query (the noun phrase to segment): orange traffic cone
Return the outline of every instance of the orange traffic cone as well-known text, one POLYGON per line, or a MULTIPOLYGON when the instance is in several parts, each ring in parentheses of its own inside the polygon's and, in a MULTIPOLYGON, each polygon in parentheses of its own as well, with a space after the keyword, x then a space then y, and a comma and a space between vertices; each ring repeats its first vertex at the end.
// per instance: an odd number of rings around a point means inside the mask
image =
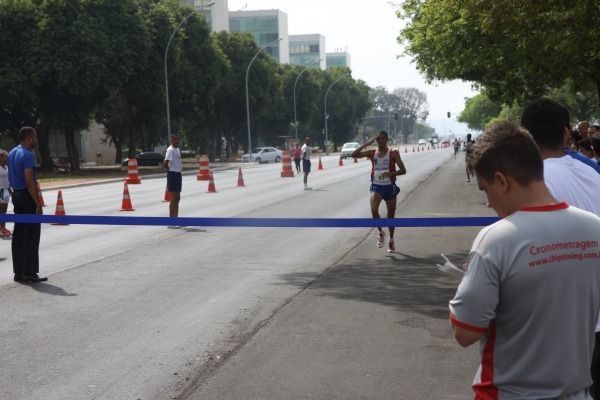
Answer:
MULTIPOLYGON (((65 216, 66 215, 62 196, 62 192, 60 189, 58 192, 57 204, 56 205, 55 215, 61 216, 65 216)), ((69 224, 63 223, 51 223, 51 225, 67 225, 69 224)))
POLYGON ((164 202, 170 202, 171 200, 171 192, 168 191, 168 185, 165 192, 165 195, 163 201, 164 202))
POLYGON ((344 165, 342 159, 341 155, 339 159, 339 164, 337 165, 342 166, 344 165))
POLYGON ((407 147, 405 147, 405 153, 408 153, 407 147))
POLYGON ((358 162, 357 158, 354 158, 354 163, 358 163, 358 162))
POLYGON ((40 202, 43 208, 44 207, 46 206, 39 183, 36 182, 37 189, 38 193, 38 197, 40 202))
POLYGON ((413 145, 412 152, 414 153, 415 152, 415 148, 413 145))
POLYGON ((129 193, 127 181, 125 181, 124 184, 124 188, 122 204, 120 211, 132 211, 136 210, 132 207, 132 204, 129 193))
POLYGON ((238 180, 237 187, 245 187, 244 181, 243 179, 241 167, 240 166, 238 176, 238 180))
POLYGON ((210 171, 209 176, 209 184, 207 193, 217 193, 215 185, 212 171, 210 171))
POLYGON ((417 146, 417 152, 420 152, 420 146, 417 146))
POLYGON ((322 164, 321 157, 319 157, 318 170, 323 170, 323 166, 322 164))
POLYGON ((141 180, 139 175, 138 172, 138 168, 137 159, 135 158, 130 158, 128 161, 128 177, 126 181, 127 183, 132 184, 141 184, 141 180))

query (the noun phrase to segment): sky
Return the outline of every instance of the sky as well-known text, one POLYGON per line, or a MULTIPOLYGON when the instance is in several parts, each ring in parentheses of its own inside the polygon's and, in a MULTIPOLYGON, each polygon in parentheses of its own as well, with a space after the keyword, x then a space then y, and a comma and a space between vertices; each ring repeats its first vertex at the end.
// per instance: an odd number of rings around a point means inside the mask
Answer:
POLYGON ((456 122, 455 117, 463 110, 465 97, 473 97, 478 93, 471 90, 470 83, 458 81, 428 85, 407 56, 398 57, 404 50, 397 41, 403 22, 395 16, 395 7, 386 0, 348 0, 344 1, 334 0, 228 0, 229 11, 279 9, 288 15, 288 34, 322 34, 325 38, 326 52, 343 51, 350 53, 352 78, 364 80, 370 87, 383 86, 389 91, 402 87, 414 87, 426 92, 429 105, 429 116, 427 122, 441 135, 453 132, 464 135, 467 130, 466 125, 456 122), (447 119, 447 112, 451 112, 451 118, 447 119))

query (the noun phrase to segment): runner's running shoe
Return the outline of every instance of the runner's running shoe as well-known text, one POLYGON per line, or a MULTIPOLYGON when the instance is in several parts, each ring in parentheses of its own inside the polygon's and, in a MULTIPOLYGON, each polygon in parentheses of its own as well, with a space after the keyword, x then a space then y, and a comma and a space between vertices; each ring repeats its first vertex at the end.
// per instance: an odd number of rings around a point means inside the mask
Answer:
POLYGON ((378 232, 377 245, 378 248, 382 248, 384 243, 385 236, 385 232, 382 230, 378 232))
POLYGON ((394 240, 390 238, 388 242, 388 247, 387 251, 390 253, 394 251, 395 251, 395 247, 394 240))

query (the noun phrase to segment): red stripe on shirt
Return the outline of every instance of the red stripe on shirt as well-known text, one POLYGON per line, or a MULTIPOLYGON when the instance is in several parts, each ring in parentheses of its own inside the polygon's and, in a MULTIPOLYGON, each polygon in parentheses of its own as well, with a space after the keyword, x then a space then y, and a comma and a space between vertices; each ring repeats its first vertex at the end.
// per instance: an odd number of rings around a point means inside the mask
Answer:
POLYGON ((482 355, 481 368, 480 383, 473 384, 473 389, 476 394, 475 400, 498 400, 498 389, 494 384, 494 350, 496 335, 496 330, 494 321, 492 321, 489 328, 489 332, 483 350, 482 355))
POLYGON ((570 206, 566 203, 562 201, 561 203, 549 205, 540 206, 526 207, 521 208, 520 211, 541 211, 543 212, 559 210, 568 208, 570 206))
POLYGON ((453 324, 462 328, 467 329, 471 331, 483 333, 484 333, 489 329, 486 327, 482 328, 467 324, 458 320, 451 314, 450 315, 450 319, 453 324))

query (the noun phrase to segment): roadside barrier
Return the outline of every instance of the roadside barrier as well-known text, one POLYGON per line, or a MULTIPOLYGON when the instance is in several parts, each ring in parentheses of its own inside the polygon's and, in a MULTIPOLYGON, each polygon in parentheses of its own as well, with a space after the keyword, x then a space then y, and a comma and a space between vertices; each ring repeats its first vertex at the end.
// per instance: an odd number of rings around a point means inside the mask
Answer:
POLYGON ((323 170, 323 167, 320 155, 319 157, 318 170, 323 170))
POLYGON ((171 200, 171 194, 168 190, 168 184, 165 191, 165 193, 164 197, 163 202, 170 202, 171 200))
POLYGON ((281 177, 294 177, 294 173, 292 169, 292 165, 291 156, 289 152, 285 151, 282 154, 282 166, 281 177))
POLYGON ((124 183, 124 187, 122 205, 120 211, 132 211, 136 210, 132 207, 132 204, 128 188, 128 184, 126 180, 124 183))
POLYGON ((245 187, 245 186, 242 173, 241 167, 240 166, 238 176, 238 180, 237 187, 245 187))
POLYGON ((208 155, 202 155, 200 156, 199 167, 199 172, 197 176, 197 181, 206 181, 210 180, 210 176, 209 159, 208 155))
POLYGON ((180 217, 176 218, 164 217, 144 217, 57 215, 10 214, 0 214, 0 221, 5 222, 32 223, 45 223, 67 225, 67 224, 139 226, 172 226, 177 224, 186 226, 239 227, 300 228, 358 228, 393 227, 399 228, 408 227, 471 227, 488 226, 498 221, 499 217, 455 217, 433 218, 382 218, 378 219, 368 218, 216 218, 208 217, 204 218, 180 217))
POLYGON ((36 185, 38 194, 38 198, 43 208, 44 207, 46 206, 42 193, 41 188, 38 182, 36 182, 36 185))
POLYGON ((209 184, 207 193, 217 193, 216 188, 214 183, 214 179, 212 171, 210 171, 209 176, 209 184))
POLYGON ((126 181, 129 184, 141 184, 141 180, 139 175, 138 172, 138 168, 137 159, 135 158, 130 158, 128 161, 128 177, 126 181))
MULTIPOLYGON (((64 216, 66 215, 64 205, 61 189, 58 192, 57 202, 55 212, 55 216, 64 216)), ((52 225, 68 225, 68 223, 60 222, 53 222, 52 225)))

